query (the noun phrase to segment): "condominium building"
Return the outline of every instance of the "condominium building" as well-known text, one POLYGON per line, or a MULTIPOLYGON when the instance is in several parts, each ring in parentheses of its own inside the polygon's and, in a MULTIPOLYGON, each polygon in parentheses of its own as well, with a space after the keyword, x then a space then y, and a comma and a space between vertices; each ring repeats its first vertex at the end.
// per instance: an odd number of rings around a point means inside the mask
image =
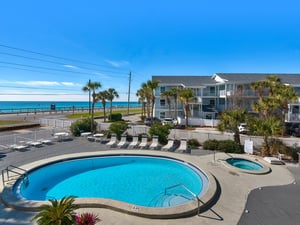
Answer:
MULTIPOLYGON (((195 92, 196 99, 190 102, 190 108, 191 118, 210 119, 217 119, 219 114, 225 110, 237 108, 245 108, 248 112, 252 112, 252 105, 259 98, 251 87, 251 83, 266 79, 269 76, 275 75, 280 78, 282 82, 293 87, 296 92, 300 94, 300 74, 274 74, 252 73, 217 73, 211 76, 152 76, 152 80, 159 81, 159 84, 155 91, 155 96, 156 98, 154 110, 154 116, 161 118, 171 117, 178 118, 176 117, 184 118, 184 112, 183 105, 177 98, 176 105, 173 97, 169 96, 170 104, 168 104, 167 98, 161 95, 163 92, 175 88, 179 89, 190 88, 195 92)), ((300 122, 300 97, 297 102, 289 105, 289 111, 286 117, 286 122, 300 122)))

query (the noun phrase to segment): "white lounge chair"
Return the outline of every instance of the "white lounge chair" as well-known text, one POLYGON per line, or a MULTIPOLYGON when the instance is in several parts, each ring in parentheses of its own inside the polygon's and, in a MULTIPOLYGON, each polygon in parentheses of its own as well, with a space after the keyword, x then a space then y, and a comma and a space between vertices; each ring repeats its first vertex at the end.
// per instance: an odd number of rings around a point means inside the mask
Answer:
POLYGON ((147 136, 143 136, 142 139, 141 143, 137 146, 141 149, 143 149, 147 148, 148 144, 148 137, 147 136))
POLYGON ((7 146, 11 149, 20 151, 18 150, 24 150, 28 148, 30 146, 23 144, 14 144, 7 146))
POLYGON ((150 146, 149 145, 149 149, 158 149, 160 147, 159 144, 158 140, 158 136, 153 136, 152 142, 150 146))
POLYGON ((187 144, 187 140, 185 139, 181 139, 180 144, 180 146, 174 151, 179 152, 187 152, 188 148, 187 144))
POLYGON ((167 151, 169 151, 173 148, 174 144, 174 139, 169 139, 167 144, 162 147, 162 150, 167 151))
POLYGON ((128 148, 136 148, 137 147, 139 143, 138 138, 138 136, 134 136, 132 142, 129 143, 128 148))
POLYGON ((117 139, 116 134, 112 134, 111 137, 110 141, 106 144, 107 146, 114 147, 117 143, 117 139))
POLYGON ((281 160, 277 159, 279 158, 273 157, 264 157, 263 159, 267 162, 271 164, 278 165, 284 165, 285 163, 281 160))
POLYGON ((39 141, 27 141, 26 144, 30 146, 37 147, 43 146, 42 145, 43 143, 39 141))
POLYGON ((125 148, 123 147, 127 146, 127 139, 126 141, 127 136, 126 135, 122 135, 121 138, 120 142, 117 144, 117 147, 121 148, 125 148))
POLYGON ((43 143, 41 144, 47 144, 48 145, 53 144, 52 140, 48 139, 40 139, 36 141, 43 143))

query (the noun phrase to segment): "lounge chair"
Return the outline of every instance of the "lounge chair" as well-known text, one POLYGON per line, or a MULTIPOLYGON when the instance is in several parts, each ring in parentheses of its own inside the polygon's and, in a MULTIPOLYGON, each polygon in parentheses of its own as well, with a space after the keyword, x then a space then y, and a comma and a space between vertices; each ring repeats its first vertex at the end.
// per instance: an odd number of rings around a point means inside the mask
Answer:
POLYGON ((112 134, 111 137, 110 141, 106 144, 107 146, 114 147, 117 143, 117 139, 116 134, 112 134))
POLYGON ((177 152, 187 152, 188 151, 187 140, 185 139, 181 139, 179 147, 174 151, 177 152))
POLYGON ((169 139, 167 144, 162 147, 162 150, 167 151, 171 151, 174 146, 174 139, 169 139))
POLYGON ((14 144, 7 146, 11 149, 20 151, 18 150, 24 150, 28 148, 30 146, 23 144, 14 144))
POLYGON ((40 139, 36 141, 43 143, 41 144, 47 144, 48 145, 53 144, 52 140, 48 139, 40 139))
POLYGON ((126 135, 122 135, 121 138, 120 142, 117 144, 117 147, 121 148, 125 148, 128 144, 127 143, 127 139, 126 141, 127 136, 126 135))
POLYGON ((129 143, 128 148, 136 148, 137 147, 139 143, 138 140, 138 136, 134 136, 132 142, 130 142, 130 145, 129 143))
POLYGON ((149 149, 158 149, 160 146, 158 140, 158 136, 153 136, 152 142, 150 146, 149 145, 149 149))
POLYGON ((263 159, 267 162, 271 164, 278 165, 284 165, 285 163, 281 160, 277 159, 279 158, 273 157, 264 157, 263 159))
POLYGON ((42 145, 43 143, 39 141, 27 141, 26 144, 30 146, 37 147, 43 146, 42 145))
POLYGON ((141 143, 137 146, 141 149, 144 149, 148 147, 148 137, 147 136, 143 136, 142 139, 141 143))

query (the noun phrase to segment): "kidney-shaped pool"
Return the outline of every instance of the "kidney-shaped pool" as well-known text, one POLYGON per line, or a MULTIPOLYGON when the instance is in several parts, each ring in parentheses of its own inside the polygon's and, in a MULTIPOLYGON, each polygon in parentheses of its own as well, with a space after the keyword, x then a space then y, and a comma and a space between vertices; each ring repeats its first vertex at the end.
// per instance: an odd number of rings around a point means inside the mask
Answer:
POLYGON ((66 196, 74 196, 77 198, 98 198, 111 199, 140 206, 160 208, 169 207, 185 204, 198 198, 205 194, 209 186, 209 180, 205 173, 198 168, 188 163, 175 159, 164 157, 133 155, 116 155, 112 156, 108 156, 80 158, 52 163, 30 170, 26 179, 22 179, 16 182, 13 190, 16 196, 23 199, 37 201, 42 201, 52 199, 60 199, 66 196))

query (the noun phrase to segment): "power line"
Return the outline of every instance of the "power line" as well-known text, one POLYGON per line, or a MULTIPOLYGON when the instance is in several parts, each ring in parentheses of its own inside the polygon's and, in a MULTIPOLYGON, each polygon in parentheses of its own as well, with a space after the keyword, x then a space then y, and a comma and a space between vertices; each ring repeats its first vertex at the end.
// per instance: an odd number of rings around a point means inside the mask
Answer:
POLYGON ((38 87, 26 87, 16 86, 0 85, 0 87, 5 88, 9 88, 24 89, 31 89, 46 90, 62 90, 67 91, 65 90, 70 91, 77 91, 79 90, 75 90, 63 88, 52 88, 42 87, 44 88, 38 87))
MULTIPOLYGON (((32 57, 29 57, 21 55, 13 54, 5 52, 0 52, 0 54, 5 55, 21 58, 32 60, 43 62, 51 63, 53 64, 60 65, 65 67, 69 65, 66 65, 66 63, 63 63, 55 61, 50 60, 40 59, 32 57)), ((95 69, 80 66, 79 68, 78 66, 78 69, 82 69, 89 70, 95 72, 101 71, 102 72, 107 72, 119 74, 125 74, 125 72, 121 72, 106 70, 101 70, 103 69, 95 71, 95 69)))
MULTIPOLYGON (((72 73, 87 75, 91 76, 91 73, 75 71, 70 71, 66 70, 58 69, 47 67, 35 66, 23 64, 8 62, 4 61, 0 61, 1 64, 5 64, 19 66, 27 67, 32 68, 45 70, 49 70, 61 72, 72 73)), ((119 73, 121 72, 107 71, 101 71, 104 72, 119 73)), ((120 74, 124 74, 126 73, 122 73, 120 74)), ((96 71, 95 72, 96 74, 96 71)))
MULTIPOLYGON (((0 44, 0 47, 2 47, 10 49, 16 50, 33 54, 35 54, 48 57, 59 59, 70 61, 76 62, 84 64, 96 66, 103 67, 112 68, 112 66, 104 65, 93 63, 88 62, 80 60, 69 58, 58 56, 56 56, 48 54, 35 51, 25 49, 21 48, 14 47, 2 44, 0 44)), ((120 70, 122 69, 115 68, 113 69, 120 70)))

